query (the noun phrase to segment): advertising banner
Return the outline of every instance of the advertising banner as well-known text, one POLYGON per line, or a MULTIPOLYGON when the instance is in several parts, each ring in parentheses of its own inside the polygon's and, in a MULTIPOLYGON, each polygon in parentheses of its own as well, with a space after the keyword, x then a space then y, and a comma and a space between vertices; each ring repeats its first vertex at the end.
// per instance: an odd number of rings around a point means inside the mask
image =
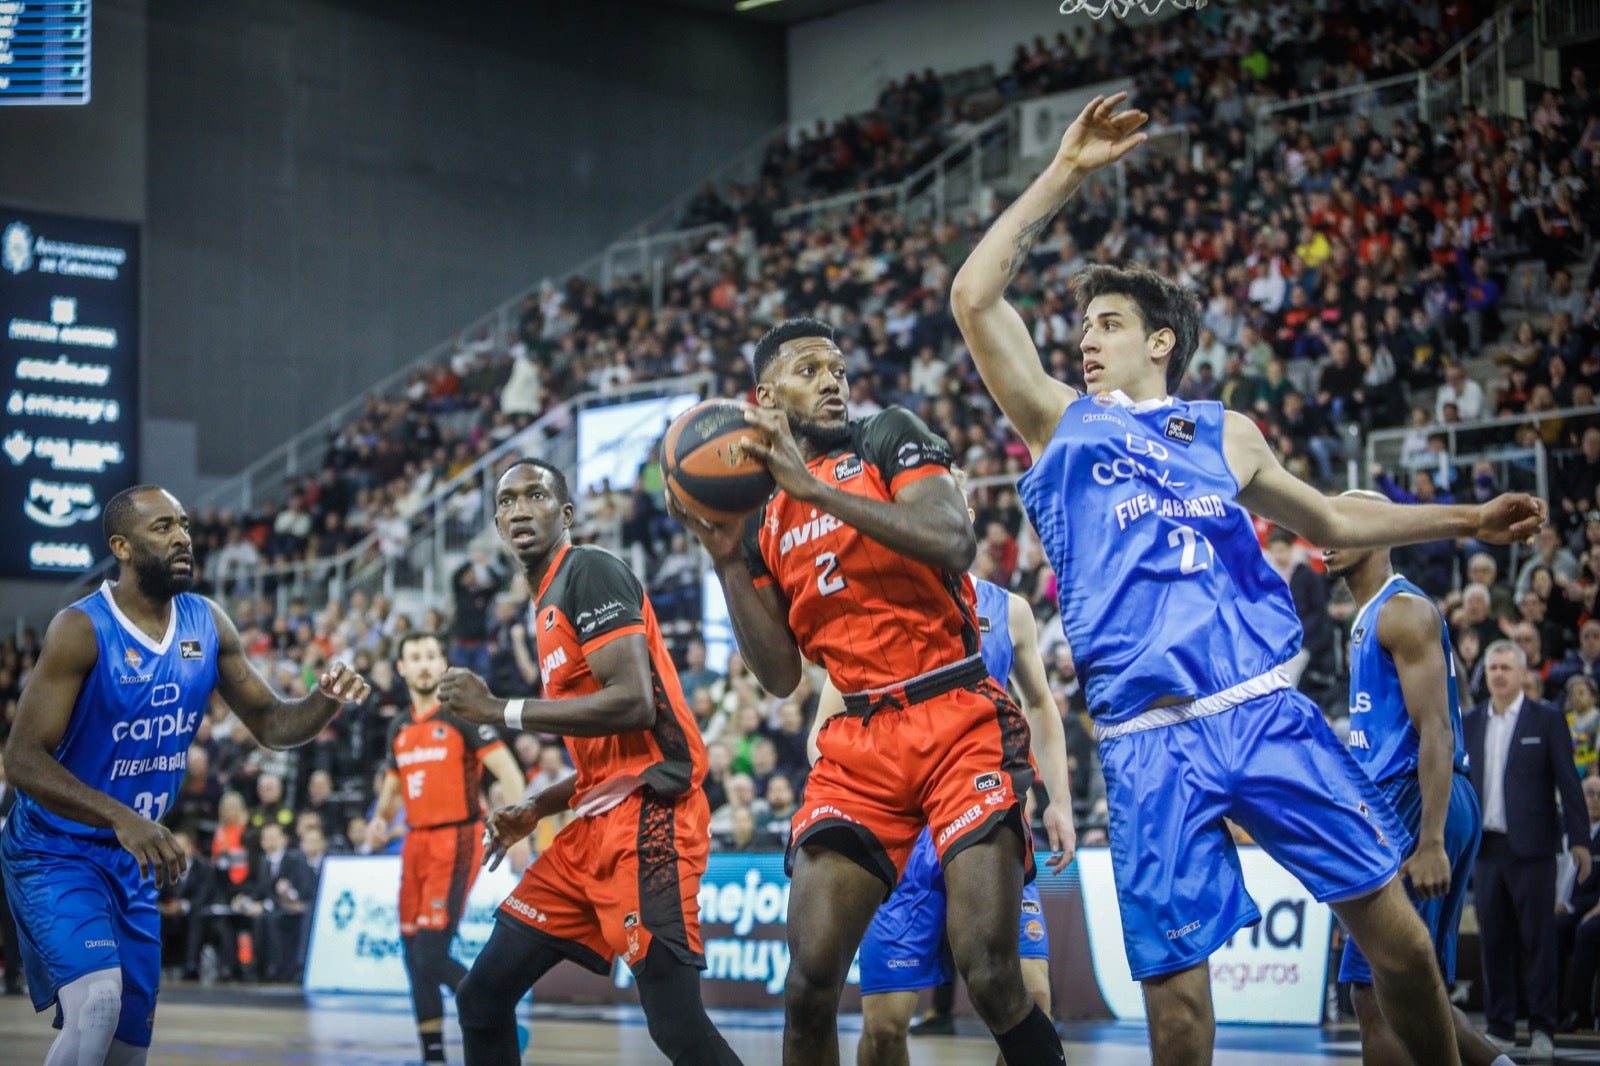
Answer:
MULTIPOLYGON (((1213 993, 1218 1021, 1316 1025, 1322 1016, 1332 918, 1329 908, 1312 900, 1299 883, 1257 848, 1239 849, 1247 884, 1265 919, 1257 928, 1243 930, 1211 959, 1213 993)), ((778 1009, 789 964, 786 923, 790 889, 781 854, 713 855, 698 895, 707 966, 703 979, 703 998, 709 1007, 778 1009)), ((1052 948, 1051 973, 1057 1017, 1142 1019, 1143 998, 1128 972, 1108 851, 1090 847, 1059 876, 1045 869, 1040 855, 1039 886, 1052 948)), ((325 860, 306 975, 307 991, 406 994, 397 923, 398 857, 331 857, 325 860)), ((619 962, 609 976, 598 976, 576 966, 560 965, 541 981, 537 998, 544 1002, 615 1003, 636 1001, 630 972, 619 962)), ((469 965, 492 931, 495 907, 515 883, 505 868, 478 878, 453 952, 469 965)), ((852 965, 842 1006, 847 1011, 859 1009, 858 972, 852 965)))

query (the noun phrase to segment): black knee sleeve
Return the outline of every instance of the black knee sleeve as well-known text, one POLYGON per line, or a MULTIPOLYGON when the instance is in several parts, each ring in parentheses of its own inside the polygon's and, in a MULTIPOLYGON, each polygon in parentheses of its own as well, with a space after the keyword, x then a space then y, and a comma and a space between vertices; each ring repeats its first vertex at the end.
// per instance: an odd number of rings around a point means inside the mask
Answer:
POLYGON ((416 1020, 420 1023, 443 1018, 443 1002, 438 983, 429 977, 429 968, 423 954, 423 945, 418 943, 421 934, 402 938, 403 957, 407 971, 416 1020))
POLYGON ((636 980, 651 1039, 674 1066, 739 1066, 739 1061, 707 1016, 701 998, 699 970, 679 960, 668 948, 653 942, 636 980))
POLYGON ((466 968, 450 955, 450 944, 454 933, 441 930, 421 930, 414 936, 414 947, 420 970, 429 983, 437 987, 441 985, 456 990, 466 973, 466 968))

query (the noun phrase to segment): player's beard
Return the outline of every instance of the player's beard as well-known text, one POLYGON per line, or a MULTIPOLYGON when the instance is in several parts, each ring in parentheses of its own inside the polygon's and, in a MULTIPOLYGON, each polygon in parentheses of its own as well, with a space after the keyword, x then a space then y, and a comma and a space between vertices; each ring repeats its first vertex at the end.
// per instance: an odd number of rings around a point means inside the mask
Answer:
POLYGON ((792 432, 798 437, 803 438, 816 449, 822 453, 846 443, 849 439, 850 431, 847 421, 836 425, 827 425, 804 421, 791 414, 788 418, 792 432))
POLYGON ((171 562, 145 549, 135 547, 131 561, 136 583, 147 596, 156 600, 168 600, 191 589, 194 583, 193 570, 186 576, 174 575, 171 570, 171 562))
POLYGON ((425 689, 421 682, 414 683, 408 680, 407 687, 410 693, 419 700, 426 701, 433 699, 439 685, 438 679, 431 679, 431 683, 425 689))

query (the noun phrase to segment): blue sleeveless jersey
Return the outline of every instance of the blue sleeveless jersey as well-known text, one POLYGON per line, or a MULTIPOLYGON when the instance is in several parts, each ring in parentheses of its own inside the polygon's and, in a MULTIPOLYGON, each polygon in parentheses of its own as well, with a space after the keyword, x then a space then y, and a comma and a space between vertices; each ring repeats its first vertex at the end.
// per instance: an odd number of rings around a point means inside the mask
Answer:
MULTIPOLYGON (((1378 642, 1378 624, 1380 608, 1396 594, 1409 593, 1431 603, 1431 597, 1402 576, 1396 575, 1359 611, 1352 625, 1350 675, 1350 752, 1375 783, 1385 784, 1400 776, 1414 774, 1418 763, 1420 738, 1407 712, 1397 669, 1391 656, 1378 642)), ((1454 741, 1454 761, 1457 771, 1466 772, 1466 757, 1457 690, 1454 655, 1448 627, 1441 625, 1441 644, 1447 666, 1446 688, 1454 741)))
MULTIPOLYGON (((182 781, 187 763, 187 752, 216 684, 218 636, 209 604, 200 596, 182 593, 173 599, 171 619, 164 639, 158 643, 126 620, 113 602, 109 582, 71 606, 87 614, 94 624, 98 658, 79 691, 67 729, 53 755, 70 773, 94 789, 106 793, 146 817, 158 820, 167 812, 182 781)), ((43 831, 113 843, 114 831, 86 826, 52 813, 20 793, 13 817, 21 816, 43 831)))
POLYGON ((985 580, 974 578, 978 622, 980 630, 981 654, 988 673, 1003 687, 1008 686, 1013 664, 1014 652, 1009 626, 1010 593, 999 586, 985 580))
POLYGON ((1287 583, 1267 564, 1248 513, 1234 502, 1239 487, 1224 459, 1224 408, 1218 402, 1186 402, 1174 398, 1135 405, 1121 394, 1101 393, 1072 402, 1045 451, 1018 484, 1023 502, 1057 576, 1063 625, 1086 688, 1091 714, 1106 724, 1134 717, 1163 697, 1195 698, 1218 693, 1271 670, 1296 655, 1303 637, 1287 583))

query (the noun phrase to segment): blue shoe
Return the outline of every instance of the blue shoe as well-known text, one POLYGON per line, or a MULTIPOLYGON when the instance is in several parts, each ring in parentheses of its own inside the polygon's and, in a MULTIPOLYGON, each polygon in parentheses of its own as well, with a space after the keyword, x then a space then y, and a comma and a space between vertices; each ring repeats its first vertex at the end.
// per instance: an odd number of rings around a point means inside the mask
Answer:
POLYGON ((516 1026, 517 1040, 519 1051, 519 1056, 525 1053, 530 1041, 530 1033, 529 1028, 519 1023, 516 1026))

